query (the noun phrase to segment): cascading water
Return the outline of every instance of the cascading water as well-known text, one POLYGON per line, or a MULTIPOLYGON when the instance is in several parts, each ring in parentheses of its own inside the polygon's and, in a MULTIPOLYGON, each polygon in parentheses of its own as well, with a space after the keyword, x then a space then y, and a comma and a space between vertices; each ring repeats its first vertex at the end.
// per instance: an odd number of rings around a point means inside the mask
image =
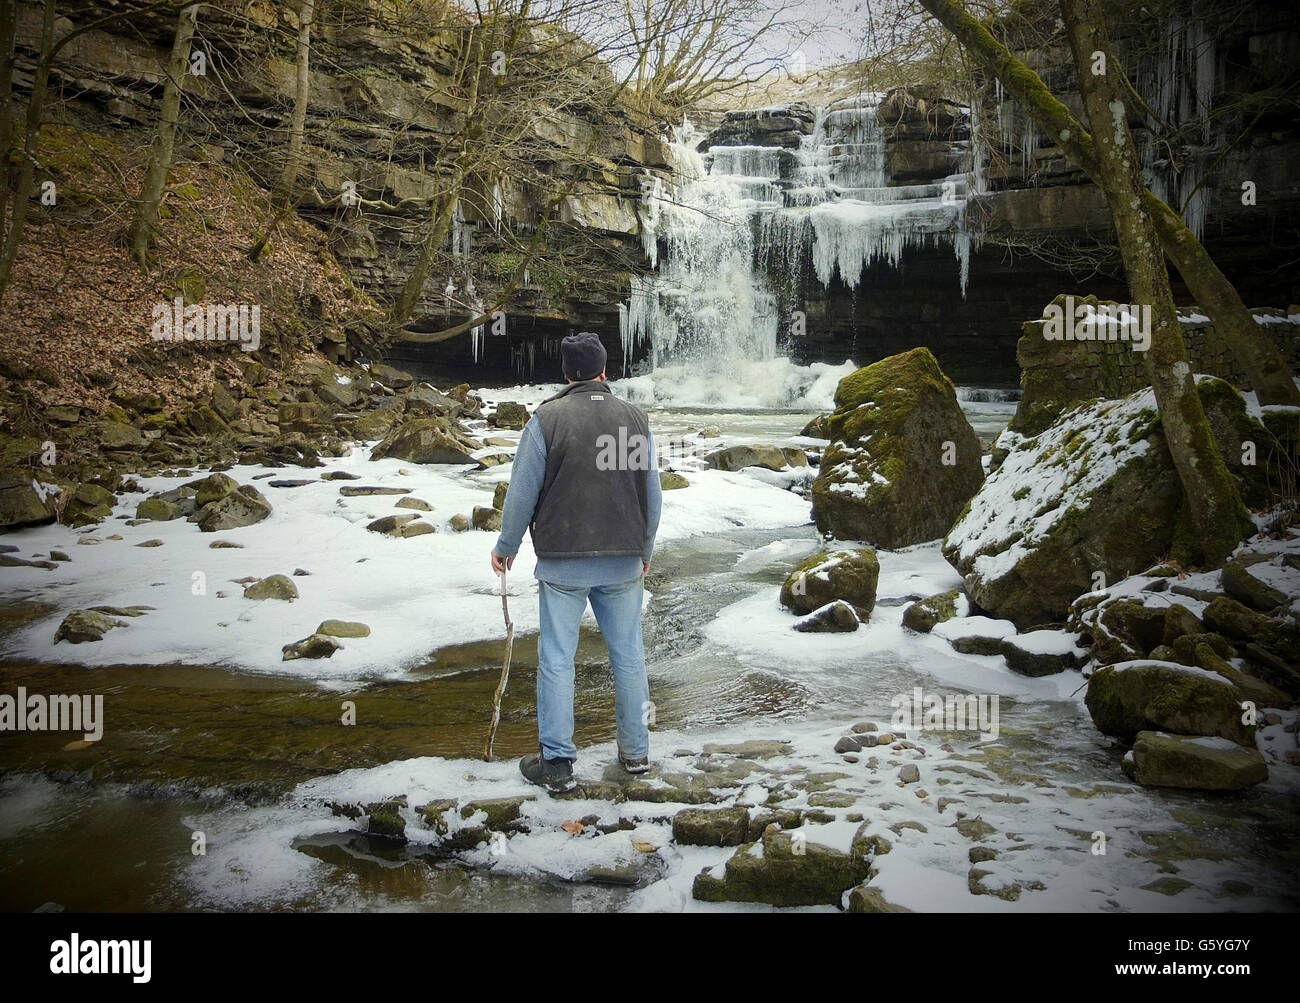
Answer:
MULTIPOLYGON (((697 149, 704 137, 686 121, 672 144, 677 169, 669 193, 647 178, 642 218, 643 247, 655 272, 632 279, 630 300, 619 315, 625 360, 648 344, 643 367, 664 378, 626 381, 643 398, 686 400, 685 382, 741 383, 756 406, 825 405, 837 379, 853 365, 799 367, 778 354, 778 334, 799 335, 789 322, 799 305, 781 302, 771 279, 802 275, 806 264, 824 288, 836 277, 853 290, 866 267, 880 261, 896 267, 906 250, 945 240, 953 246, 964 296, 973 238, 964 227, 964 209, 970 186, 965 172, 929 184, 889 185, 884 134, 875 117, 881 95, 865 94, 819 109, 812 131, 796 149, 760 146, 714 146, 703 154, 697 149)), ((954 142, 954 157, 973 167, 968 143, 954 142)), ((718 393, 716 387, 696 386, 696 392, 718 393)))

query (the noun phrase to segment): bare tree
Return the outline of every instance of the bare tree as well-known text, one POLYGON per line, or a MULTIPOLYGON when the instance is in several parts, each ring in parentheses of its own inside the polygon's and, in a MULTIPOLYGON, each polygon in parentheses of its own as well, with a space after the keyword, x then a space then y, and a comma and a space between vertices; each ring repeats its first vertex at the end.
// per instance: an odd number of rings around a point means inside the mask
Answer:
POLYGON ((1152 310, 1151 343, 1142 358, 1155 394, 1165 438, 1183 489, 1183 501, 1174 553, 1184 562, 1219 567, 1254 526, 1223 460, 1202 407, 1183 342, 1168 276, 1146 201, 1137 153, 1128 125, 1125 93, 1118 81, 1121 71, 1112 48, 1100 0, 1059 0, 1075 62, 1083 104, 1094 133, 1096 169, 1091 173, 1111 208, 1130 293, 1135 302, 1152 310))
POLYGON ((158 127, 152 144, 146 174, 127 235, 132 259, 143 268, 150 262, 154 228, 172 161, 184 81, 189 72, 190 50, 197 21, 198 3, 183 8, 178 17, 173 44, 167 66, 158 127))

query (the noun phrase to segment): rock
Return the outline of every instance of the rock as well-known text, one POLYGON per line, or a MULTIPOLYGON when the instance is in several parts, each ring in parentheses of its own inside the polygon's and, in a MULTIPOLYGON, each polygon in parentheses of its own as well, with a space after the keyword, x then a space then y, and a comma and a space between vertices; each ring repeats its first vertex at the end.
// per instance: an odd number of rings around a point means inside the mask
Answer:
POLYGON ((353 406, 358 402, 360 395, 355 385, 351 383, 341 383, 333 376, 324 374, 313 380, 312 391, 317 398, 326 404, 336 408, 348 408, 353 406))
POLYGON ((71 558, 67 552, 57 549, 52 549, 49 554, 50 560, 58 562, 67 562, 71 561, 71 558))
POLYGON ((899 778, 903 784, 908 784, 920 782, 920 776, 919 767, 913 763, 909 763, 902 766, 899 772, 899 778))
POLYGON ((1181 637, 1191 634, 1198 634, 1204 631, 1204 627, 1201 621, 1186 607, 1177 603, 1168 606, 1165 611, 1165 618, 1161 639, 1161 643, 1165 645, 1172 645, 1181 637))
POLYGON ((128 626, 125 621, 117 619, 102 612, 91 610, 77 610, 67 615, 61 623, 55 634, 53 644, 65 640, 72 644, 100 641, 110 629, 128 626))
POLYGON ((704 755, 729 755, 744 759, 762 759, 790 755, 794 750, 787 742, 768 740, 748 740, 740 743, 705 743, 703 750, 704 755))
POLYGON ((533 795, 517 795, 505 797, 481 799, 468 802, 460 809, 461 819, 469 819, 481 811, 487 816, 484 825, 490 831, 500 832, 518 828, 522 813, 522 807, 525 803, 537 800, 533 795))
POLYGON ((376 460, 388 457, 424 464, 479 464, 471 454, 481 447, 479 443, 454 431, 446 420, 441 418, 423 418, 410 421, 394 429, 371 449, 371 459, 376 460))
POLYGON ((379 533, 397 538, 407 538, 436 532, 436 527, 429 523, 421 521, 417 522, 421 517, 415 513, 384 516, 371 522, 366 526, 369 531, 379 533))
POLYGON ((369 626, 364 623, 330 619, 322 622, 316 630, 315 634, 331 637, 355 638, 368 637, 371 632, 369 626))
MULTIPOLYGON (((963 576, 968 594, 976 605, 1025 629, 1063 622, 1076 598, 1094 590, 1095 574, 1114 582, 1154 565, 1173 552, 1182 491, 1165 442, 1153 393, 1149 388, 1119 400, 1101 400, 1078 405, 1033 435, 1015 430, 1015 422, 997 440, 996 451, 1006 454, 943 542, 943 555, 963 576)), ((1246 419, 1241 396, 1219 380, 1203 379, 1196 386, 1213 428, 1220 417, 1246 419)))
POLYGON ((862 747, 862 743, 857 739, 850 736, 843 736, 835 743, 834 750, 837 753, 855 753, 860 751, 862 747))
POLYGON ((160 539, 150 539, 136 544, 135 546, 143 548, 151 548, 163 546, 165 542, 160 539))
POLYGON ((292 601, 300 597, 297 588, 290 577, 282 574, 275 574, 260 580, 248 586, 244 591, 244 598, 255 600, 273 599, 287 601, 292 601))
POLYGON ((384 802, 365 805, 365 811, 368 817, 367 824, 367 835, 396 842, 405 842, 405 820, 401 811, 407 807, 405 797, 384 802))
POLYGON ((139 503, 136 509, 136 518, 157 521, 168 521, 179 517, 181 513, 177 505, 172 502, 157 496, 153 496, 139 503))
POLYGON ((355 427, 357 436, 366 441, 382 439, 390 433, 398 420, 397 414, 391 410, 385 409, 379 409, 361 416, 356 422, 355 427))
POLYGON ((992 656, 1000 655, 1005 658, 1009 668, 1023 675, 1038 677, 1057 673, 1078 667, 1079 661, 1074 652, 1034 651, 1023 639, 1012 637, 970 635, 951 639, 952 648, 962 653, 992 656))
POLYGON ((16 470, 0 471, 0 529, 8 529, 53 522, 55 514, 53 502, 58 490, 52 493, 43 488, 38 489, 38 480, 30 475, 16 470))
POLYGON ((64 507, 62 521, 70 526, 77 527, 99 522, 111 515, 115 497, 112 492, 97 484, 86 482, 78 486, 64 507))
POLYGON ((420 386, 412 389, 403 397, 406 414, 410 416, 429 415, 453 419, 463 411, 461 403, 426 386, 420 386))
POLYGON ((1284 606, 1289 602, 1288 597, 1282 592, 1266 584, 1250 573, 1249 566, 1237 558, 1224 564, 1221 574, 1221 582, 1224 592, 1230 597, 1257 611, 1267 613, 1284 606))
POLYGON ((852 725, 851 730, 853 733, 859 735, 869 733, 873 733, 878 731, 878 726, 873 722, 857 722, 852 725))
POLYGON ((860 621, 852 606, 843 600, 837 599, 816 610, 793 625, 794 630, 802 632, 852 632, 858 629, 860 621))
POLYGON ((492 508, 503 512, 506 496, 508 492, 509 481, 498 482, 494 489, 492 505, 492 508))
POLYGON ((903 625, 918 632, 928 633, 939 623, 944 622, 957 616, 966 616, 969 610, 969 604, 957 588, 947 592, 934 595, 913 603, 903 613, 903 625))
POLYGON ((879 888, 863 883, 853 888, 849 894, 847 913, 909 913, 913 910, 888 902, 879 888))
POLYGON ((414 378, 407 372, 385 364, 371 364, 369 371, 371 377, 386 386, 394 390, 401 390, 409 388, 414 384, 414 378))
MULTIPOLYGON (((776 471, 790 465, 790 458, 782 448, 774 445, 741 445, 721 449, 707 454, 705 460, 710 468, 726 471, 736 471, 753 465, 776 471)), ((793 465, 806 465, 806 456, 801 464, 793 465)))
POLYGON ((674 841, 680 845, 711 846, 738 846, 746 842, 749 829, 750 817, 748 809, 743 806, 724 808, 690 808, 679 811, 673 818, 672 827, 674 841))
POLYGON ((315 633, 306 638, 283 646, 282 650, 283 656, 282 660, 292 660, 304 658, 311 659, 329 658, 343 646, 333 638, 319 633, 315 633))
POLYGON ((1125 742, 1132 742, 1139 731, 1165 731, 1179 734, 1220 736, 1248 747, 1254 747, 1254 726, 1242 724, 1241 694, 1231 683, 1203 670, 1177 664, 1135 661, 1096 669, 1089 680, 1085 703, 1098 729, 1125 742))
POLYGON ((410 489, 394 487, 374 486, 361 486, 345 485, 339 488, 340 497, 396 496, 409 494, 410 489))
POLYGON ((460 513, 452 515, 449 521, 449 526, 455 532, 465 532, 472 528, 472 524, 470 518, 460 513))
POLYGON ((692 896, 699 901, 737 901, 760 902, 782 907, 817 905, 839 905, 845 891, 867 879, 877 843, 864 836, 865 824, 859 828, 848 854, 816 843, 816 826, 804 826, 799 832, 802 838, 795 840, 790 833, 769 826, 759 841, 740 846, 723 866, 721 875, 716 874, 720 867, 705 869, 693 879, 692 896))
POLYGON ((1153 731, 1141 731, 1136 736, 1133 749, 1123 760, 1123 769, 1128 776, 1144 786, 1187 788, 1210 790, 1239 790, 1267 780, 1268 769, 1263 756, 1256 748, 1245 748, 1223 737, 1193 737, 1165 734, 1153 731))
POLYGON ((797 565, 783 583, 780 594, 780 603, 799 613, 811 613, 837 600, 843 600, 852 606, 861 621, 868 621, 874 607, 879 570, 879 563, 874 551, 868 548, 853 550, 841 550, 814 555, 797 565))
POLYGON ((413 496, 408 496, 398 500, 395 507, 422 512, 429 512, 433 511, 433 506, 421 499, 413 496))
POLYGON ((1266 616, 1248 608, 1240 602, 1225 596, 1214 599, 1204 611, 1203 618, 1207 628, 1230 639, 1244 650, 1248 656, 1266 666, 1277 676, 1275 681, 1290 692, 1300 694, 1300 625, 1285 619, 1266 616))
POLYGON ((674 490, 689 487, 691 483, 682 475, 673 471, 664 470, 660 472, 660 479, 661 491, 674 490))
POLYGON ((475 529, 493 532, 500 532, 502 512, 496 508, 481 506, 473 507, 472 524, 475 529))
POLYGON ((835 395, 836 410, 830 416, 831 443, 822 457, 820 472, 812 487, 813 513, 819 531, 842 539, 867 540, 890 550, 945 536, 983 480, 980 442, 960 409, 954 388, 928 349, 918 348, 855 371, 840 382, 835 395))
POLYGON ((273 506, 251 485, 243 485, 225 496, 202 507, 191 517, 198 525, 202 532, 218 532, 250 525, 269 517, 273 506))
POLYGON ((109 421, 99 426, 99 434, 100 444, 105 450, 126 449, 137 449, 144 445, 146 441, 141 431, 133 426, 121 422, 109 421))
POLYGON ((808 422, 799 433, 801 436, 820 439, 829 439, 831 435, 829 422, 830 414, 819 415, 808 422))
POLYGON ((496 427, 514 430, 522 430, 530 417, 527 409, 523 404, 509 401, 502 401, 497 406, 495 412, 490 419, 490 424, 496 427))

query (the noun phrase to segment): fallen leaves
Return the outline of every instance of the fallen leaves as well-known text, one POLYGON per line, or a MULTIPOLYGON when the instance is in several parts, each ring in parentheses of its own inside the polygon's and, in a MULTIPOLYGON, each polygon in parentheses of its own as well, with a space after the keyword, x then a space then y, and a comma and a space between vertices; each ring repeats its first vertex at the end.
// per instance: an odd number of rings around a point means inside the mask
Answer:
POLYGON ((581 822, 574 820, 569 820, 562 823, 561 828, 572 835, 580 834, 584 831, 584 827, 581 822))

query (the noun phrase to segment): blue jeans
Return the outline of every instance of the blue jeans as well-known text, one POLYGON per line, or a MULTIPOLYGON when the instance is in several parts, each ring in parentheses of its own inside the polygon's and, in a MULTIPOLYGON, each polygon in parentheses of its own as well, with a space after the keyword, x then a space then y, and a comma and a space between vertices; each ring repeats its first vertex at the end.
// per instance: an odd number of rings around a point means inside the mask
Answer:
POLYGON ((613 585, 565 586, 539 581, 540 626, 537 689, 539 740, 545 758, 576 759, 577 751, 573 742, 575 673, 574 658, 578 647, 580 622, 589 601, 607 646, 615 683, 615 703, 618 743, 628 757, 649 756, 648 710, 650 705, 641 624, 643 581, 640 577, 613 585))

